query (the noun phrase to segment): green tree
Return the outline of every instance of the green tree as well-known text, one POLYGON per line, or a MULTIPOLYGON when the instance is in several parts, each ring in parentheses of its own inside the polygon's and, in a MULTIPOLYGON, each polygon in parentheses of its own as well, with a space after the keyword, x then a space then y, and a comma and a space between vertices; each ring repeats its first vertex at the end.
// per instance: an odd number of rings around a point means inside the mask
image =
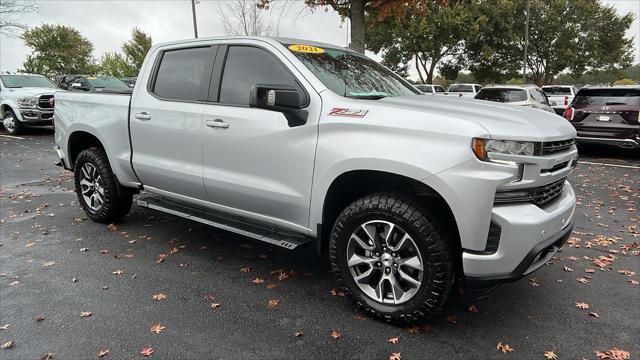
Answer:
POLYGON ((99 70, 100 74, 118 77, 134 77, 138 76, 139 71, 143 63, 145 57, 152 45, 152 38, 138 28, 134 28, 131 33, 131 39, 122 45, 122 54, 118 53, 105 53, 100 60, 99 70))
POLYGON ((445 4, 439 1, 427 0, 420 0, 415 4, 426 13, 416 13, 409 8, 401 17, 389 17, 382 22, 376 21, 379 15, 375 12, 369 13, 370 24, 366 39, 368 49, 377 53, 382 51, 385 62, 402 61, 406 64, 410 60, 414 61, 421 81, 432 84, 437 66, 444 58, 460 55, 470 19, 470 2, 465 0, 450 0, 445 4))
MULTIPOLYGON (((590 69, 596 68, 609 69, 621 69, 630 65, 633 58, 633 40, 624 36, 634 20, 632 12, 620 17, 612 5, 605 5, 599 0, 531 0, 530 32, 529 53, 527 64, 532 78, 537 85, 550 84, 555 76, 568 69, 575 75, 579 75, 590 69)), ((514 13, 521 13, 524 5, 519 3, 514 13)), ((519 44, 523 45, 522 38, 519 44)))
POLYGON ((26 46, 32 49, 32 54, 28 56, 21 71, 40 74, 50 77, 65 74, 89 74, 95 72, 95 61, 92 55, 93 49, 92 43, 74 28, 63 25, 44 24, 26 31, 20 36, 26 46))

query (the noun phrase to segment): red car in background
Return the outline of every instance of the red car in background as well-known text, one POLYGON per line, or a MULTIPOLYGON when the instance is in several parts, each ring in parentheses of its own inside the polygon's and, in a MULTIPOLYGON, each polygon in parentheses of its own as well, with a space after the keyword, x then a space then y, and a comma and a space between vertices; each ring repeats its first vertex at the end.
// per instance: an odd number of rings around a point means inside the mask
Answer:
POLYGON ((614 145, 626 148, 638 148, 640 144, 640 86, 619 86, 615 87, 591 87, 580 89, 569 106, 562 115, 573 124, 577 132, 577 141, 583 143, 598 143, 614 145))

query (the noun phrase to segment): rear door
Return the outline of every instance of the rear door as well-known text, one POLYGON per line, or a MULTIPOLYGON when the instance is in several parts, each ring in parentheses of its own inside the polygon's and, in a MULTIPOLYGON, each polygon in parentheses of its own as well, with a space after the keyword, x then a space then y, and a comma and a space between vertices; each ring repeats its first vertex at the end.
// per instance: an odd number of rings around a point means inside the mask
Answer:
POLYGON ((258 46, 251 43, 222 45, 220 50, 225 56, 219 56, 214 68, 214 78, 210 92, 210 102, 204 107, 203 142, 204 182, 207 195, 214 206, 237 215, 275 223, 293 230, 308 229, 309 206, 318 131, 317 123, 321 106, 320 98, 303 78, 285 66, 286 58, 270 45, 258 46), (250 107, 249 102, 251 89, 254 84, 273 84, 297 88, 308 96, 309 100, 307 123, 302 125, 289 124, 286 117, 280 112, 250 107), (219 80, 215 78, 219 68, 221 75, 219 80))
POLYGON ((632 139, 636 137, 640 129, 639 113, 640 109, 640 88, 595 88, 593 89, 581 89, 575 97, 572 106, 574 110, 572 122, 581 137, 599 137, 621 139, 632 139))
POLYGON ((202 178, 202 109, 207 97, 212 68, 217 46, 193 46, 187 47, 165 48, 157 53, 156 60, 147 84, 138 84, 132 100, 130 126, 133 155, 132 161, 134 170, 146 189, 168 195, 180 196, 201 199, 206 199, 202 178))

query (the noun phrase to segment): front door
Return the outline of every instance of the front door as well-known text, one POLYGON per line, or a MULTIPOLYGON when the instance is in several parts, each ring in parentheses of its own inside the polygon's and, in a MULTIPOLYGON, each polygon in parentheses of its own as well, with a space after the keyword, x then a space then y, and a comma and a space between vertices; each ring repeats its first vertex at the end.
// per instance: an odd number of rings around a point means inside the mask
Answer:
POLYGON ((219 66, 223 68, 219 91, 209 91, 215 95, 214 101, 204 106, 203 115, 203 141, 204 185, 209 200, 217 206, 242 216, 270 221, 298 231, 308 227, 309 207, 316 145, 318 133, 317 121, 319 113, 310 112, 307 123, 302 125, 290 125, 283 113, 279 112, 249 107, 250 90, 254 84, 275 84, 296 87, 307 94, 314 105, 308 108, 320 109, 318 94, 305 92, 301 84, 273 53, 262 47, 243 45, 229 45, 227 50, 225 63, 219 66))
POLYGON ((213 60, 217 46, 166 49, 159 53, 149 84, 139 84, 134 95, 131 110, 130 130, 133 149, 133 168, 144 186, 150 190, 157 189, 166 193, 206 200, 202 178, 202 109, 207 96, 213 60))

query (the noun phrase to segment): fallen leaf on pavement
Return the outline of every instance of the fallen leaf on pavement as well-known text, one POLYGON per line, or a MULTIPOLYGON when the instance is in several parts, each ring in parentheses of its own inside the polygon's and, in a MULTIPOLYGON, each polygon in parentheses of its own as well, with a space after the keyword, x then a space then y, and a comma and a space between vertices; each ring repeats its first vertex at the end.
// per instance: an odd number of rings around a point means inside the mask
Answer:
POLYGON ((10 325, 11 324, 6 324, 2 326, 0 326, 0 330, 8 330, 8 329, 10 325))
POLYGON ((507 353, 513 352, 514 349, 507 344, 506 343, 504 344, 501 342, 499 342, 496 347, 497 350, 502 352, 506 354, 507 353))
POLYGON ((593 312, 589 312, 588 314, 587 312, 587 315, 598 318, 600 317, 597 313, 593 312))
POLYGON ((588 309, 589 307, 589 305, 585 303, 581 302, 576 302, 575 305, 577 308, 582 309, 588 309))
POLYGON ((416 326, 410 326, 412 327, 405 328, 405 330, 407 333, 414 334, 418 334, 419 332, 419 328, 416 326))
POLYGON ((102 358, 109 354, 109 350, 107 349, 105 350, 100 350, 97 354, 98 357, 101 358, 102 358))
POLYGON ((46 318, 43 316, 38 316, 35 320, 38 322, 40 322, 44 320, 46 318))
POLYGON ((159 323, 155 323, 157 324, 152 325, 150 329, 150 331, 155 333, 158 334, 163 330, 165 329, 165 326, 163 326, 159 323))
POLYGON ((553 349, 552 351, 546 351, 544 354, 545 359, 548 360, 554 360, 558 359, 558 356, 554 353, 553 349))
POLYGON ((89 317, 92 315, 92 312, 84 311, 85 312, 81 312, 80 315, 80 316, 84 318, 89 317))
POLYGON ((72 277, 71 282, 74 283, 78 282, 78 279, 77 278, 73 278, 72 277))
POLYGON ((221 304, 219 303, 211 303, 210 306, 211 308, 215 309, 221 306, 221 304))
POLYGON ((573 269, 566 266, 564 266, 564 271, 568 272, 572 272, 574 271, 573 269))
POLYGON ((54 261, 50 261, 45 263, 44 262, 43 267, 49 267, 56 264, 55 263, 54 261))
POLYGON ((81 253, 82 252, 85 252, 89 250, 88 248, 80 248, 81 253))
POLYGON ((472 313, 476 313, 479 312, 479 311, 476 305, 473 304, 468 307, 468 311, 472 313))
POLYGON ((392 352, 389 358, 389 360, 401 360, 401 353, 399 352, 392 352))
POLYGON ((397 344, 399 342, 399 338, 397 337, 389 337, 387 340, 388 343, 393 344, 397 344))
POLYGON ((577 278, 576 280, 579 282, 584 284, 585 283, 589 282, 589 280, 585 278, 577 278))
POLYGON ((250 272, 251 268, 249 267, 242 267, 240 270, 240 272, 247 273, 245 272, 250 272))
POLYGON ((154 352, 154 350, 152 348, 148 347, 147 348, 143 348, 140 352, 140 354, 146 357, 151 356, 154 352))
POLYGON ((267 307, 272 308, 273 308, 279 305, 279 300, 275 299, 271 299, 271 301, 270 299, 267 305, 267 307))
POLYGON ((296 337, 300 337, 304 335, 303 332, 295 332, 294 335, 296 337))
POLYGON ((626 351, 615 348, 603 352, 599 351, 595 352, 597 359, 619 360, 626 360, 630 359, 630 353, 626 351))
POLYGON ((12 341, 8 341, 4 343, 0 346, 0 349, 4 349, 3 350, 12 348, 14 344, 14 342, 12 341))
POLYGON ((341 338, 342 334, 338 331, 336 330, 331 330, 330 335, 333 339, 337 339, 341 338))
POLYGON ((158 301, 159 301, 167 299, 167 295, 165 293, 161 292, 153 295, 153 300, 158 301))
POLYGON ((117 270, 112 272, 112 274, 117 275, 121 275, 125 272, 124 271, 119 269, 117 270))
POLYGON ((264 283, 264 279, 260 278, 255 278, 250 281, 255 284, 260 284, 264 283))
POLYGON ((452 324, 456 324, 457 322, 457 317, 453 315, 448 315, 447 318, 447 322, 448 322, 452 324))
POLYGON ((54 357, 53 353, 49 353, 42 355, 40 359, 43 360, 50 360, 54 359, 54 357))
POLYGON ((267 290, 268 289, 272 289, 276 287, 276 285, 274 284, 270 284, 266 285, 267 290))

